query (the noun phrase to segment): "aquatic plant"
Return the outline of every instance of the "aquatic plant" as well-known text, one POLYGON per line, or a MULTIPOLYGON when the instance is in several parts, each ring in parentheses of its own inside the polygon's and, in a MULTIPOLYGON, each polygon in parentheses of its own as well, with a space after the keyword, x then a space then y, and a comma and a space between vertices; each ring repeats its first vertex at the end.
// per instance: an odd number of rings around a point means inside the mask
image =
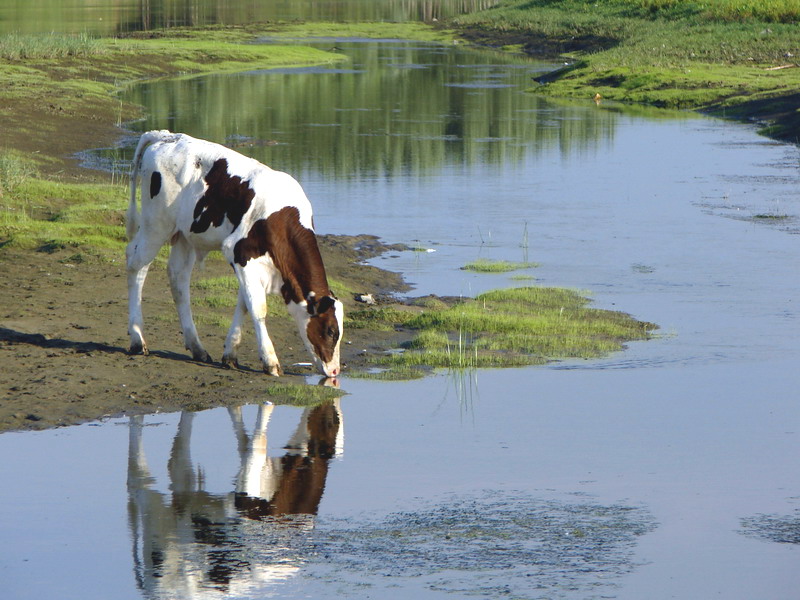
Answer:
POLYGON ((463 266, 462 270, 486 273, 501 273, 528 268, 538 267, 538 263, 532 262, 516 262, 501 260, 492 260, 480 258, 463 266))
POLYGON ((573 290, 548 287, 520 287, 487 292, 472 299, 462 299, 445 306, 430 308, 417 313, 398 311, 373 312, 373 318, 380 328, 401 328, 415 332, 413 338, 403 346, 403 352, 393 352, 375 359, 376 364, 392 369, 402 367, 464 369, 532 365, 565 358, 596 358, 621 349, 626 341, 648 339, 657 326, 651 323, 639 321, 624 313, 588 307, 589 299, 573 290))
POLYGON ((636 565, 634 551, 636 540, 657 527, 654 515, 641 507, 619 504, 602 504, 587 498, 563 501, 500 490, 484 490, 460 495, 451 495, 431 501, 418 499, 405 511, 358 520, 329 517, 318 525, 310 560, 325 560, 338 587, 345 589, 369 583, 372 591, 384 592, 377 585, 387 585, 385 596, 391 596, 392 587, 409 580, 455 597, 531 598, 598 597, 614 591, 615 581, 632 571, 636 565))
POLYGON ((286 384, 282 383, 273 383, 267 385, 264 391, 275 404, 288 404, 294 406, 312 406, 326 402, 330 402, 344 395, 344 392, 338 388, 322 385, 286 384))

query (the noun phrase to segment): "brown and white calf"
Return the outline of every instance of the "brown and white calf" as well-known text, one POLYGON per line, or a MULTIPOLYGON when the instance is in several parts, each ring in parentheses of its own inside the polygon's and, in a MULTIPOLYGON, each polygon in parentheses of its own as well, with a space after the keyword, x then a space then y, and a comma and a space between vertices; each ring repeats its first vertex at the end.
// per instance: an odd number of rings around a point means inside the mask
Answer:
POLYGON ((331 293, 314 232, 311 205, 296 179, 220 145, 164 130, 147 132, 141 136, 133 160, 130 183, 131 193, 127 217, 127 271, 128 275, 130 352, 148 354, 143 334, 142 290, 149 266, 162 246, 172 244, 168 264, 168 275, 186 346, 195 360, 210 362, 211 358, 201 344, 191 315, 189 282, 193 265, 210 251, 219 249, 233 268, 239 281, 238 299, 232 324, 225 342, 223 363, 235 366, 244 317, 249 312, 254 323, 260 358, 265 371, 278 377, 282 371, 266 326, 266 293, 281 294, 318 369, 329 378, 340 375, 340 345, 343 322, 343 304, 331 293), (137 179, 141 176, 141 214, 137 207, 137 179))

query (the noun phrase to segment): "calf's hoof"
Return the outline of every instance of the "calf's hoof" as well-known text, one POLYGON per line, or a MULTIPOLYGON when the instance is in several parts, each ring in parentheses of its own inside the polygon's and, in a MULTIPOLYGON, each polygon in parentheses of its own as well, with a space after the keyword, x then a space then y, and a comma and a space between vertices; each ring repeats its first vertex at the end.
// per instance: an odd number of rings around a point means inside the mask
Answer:
POLYGON ((206 350, 200 350, 198 351, 192 351, 193 360, 200 362, 208 363, 212 363, 213 360, 206 350))
POLYGON ((265 366, 264 371, 270 375, 277 377, 283 376, 283 370, 279 364, 277 364, 270 366, 265 366))
POLYGON ((192 353, 192 360, 196 360, 198 362, 214 362, 209 354, 204 350, 206 349, 202 347, 190 348, 187 344, 186 349, 192 353))
POLYGON ((138 343, 132 344, 129 349, 129 354, 132 355, 145 355, 145 356, 149 354, 146 344, 142 343, 138 343))

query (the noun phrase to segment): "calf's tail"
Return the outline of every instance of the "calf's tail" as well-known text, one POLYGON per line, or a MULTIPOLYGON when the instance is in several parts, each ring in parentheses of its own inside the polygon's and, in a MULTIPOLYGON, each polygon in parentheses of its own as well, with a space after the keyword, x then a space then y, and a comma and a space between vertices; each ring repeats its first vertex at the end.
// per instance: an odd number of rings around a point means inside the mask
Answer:
POLYGON ((139 227, 139 213, 137 203, 137 196, 136 192, 138 184, 138 179, 142 156, 147 146, 158 141, 166 142, 175 141, 178 136, 166 130, 153 130, 142 134, 136 148, 132 161, 130 175, 130 197, 129 204, 126 215, 126 233, 129 241, 133 239, 139 227))

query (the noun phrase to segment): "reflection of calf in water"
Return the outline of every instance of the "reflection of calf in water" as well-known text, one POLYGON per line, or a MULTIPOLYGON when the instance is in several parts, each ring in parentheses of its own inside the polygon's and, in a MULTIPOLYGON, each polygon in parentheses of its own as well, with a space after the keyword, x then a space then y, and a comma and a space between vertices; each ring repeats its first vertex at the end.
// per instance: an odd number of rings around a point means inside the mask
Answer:
POLYGON ((208 597, 253 591, 292 575, 303 560, 303 543, 324 491, 329 459, 341 451, 342 429, 339 402, 305 409, 282 457, 269 457, 267 453, 267 427, 273 408, 271 404, 260 405, 253 434, 247 435, 240 407, 229 410, 238 444, 241 462, 234 493, 214 494, 205 490, 203 471, 192 463, 190 448, 193 413, 182 413, 168 463, 171 495, 155 490, 142 445, 143 419, 131 417, 128 471, 129 516, 133 538, 135 571, 138 584, 148 598, 189 598, 208 597))
POLYGON ((241 416, 241 410, 232 409, 231 415, 239 442, 240 454, 243 458, 241 470, 237 479, 235 505, 242 515, 252 519, 258 519, 283 515, 316 514, 323 493, 328 471, 328 460, 336 454, 342 413, 331 403, 305 411, 295 433, 284 448, 288 451, 283 457, 271 458, 266 456, 266 428, 272 406, 260 407, 255 432, 249 443, 241 416))

